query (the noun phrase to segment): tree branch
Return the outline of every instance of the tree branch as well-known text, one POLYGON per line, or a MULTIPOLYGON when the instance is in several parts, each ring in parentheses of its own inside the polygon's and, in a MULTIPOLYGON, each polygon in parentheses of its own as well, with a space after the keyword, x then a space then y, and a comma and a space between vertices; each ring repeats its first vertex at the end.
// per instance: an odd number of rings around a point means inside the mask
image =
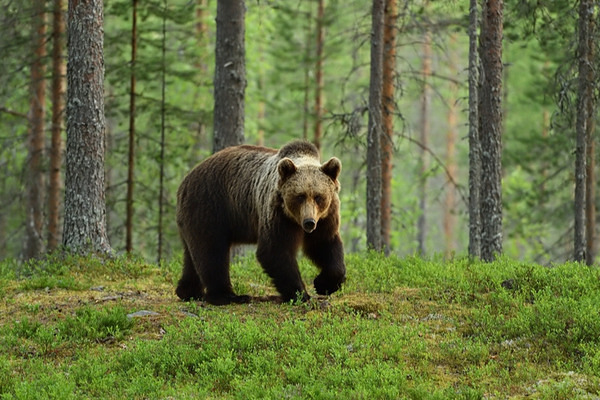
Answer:
POLYGON ((3 106, 0 106, 0 112, 19 117, 26 119, 28 119, 28 118, 27 114, 26 114, 11 110, 3 106))
POLYGON ((410 142, 416 145, 426 152, 429 153, 436 162, 444 171, 446 175, 449 182, 455 187, 459 194, 464 204, 468 206, 468 201, 464 195, 462 186, 458 184, 452 176, 450 172, 446 166, 440 158, 430 148, 419 141, 401 133, 397 136, 406 139, 410 142))

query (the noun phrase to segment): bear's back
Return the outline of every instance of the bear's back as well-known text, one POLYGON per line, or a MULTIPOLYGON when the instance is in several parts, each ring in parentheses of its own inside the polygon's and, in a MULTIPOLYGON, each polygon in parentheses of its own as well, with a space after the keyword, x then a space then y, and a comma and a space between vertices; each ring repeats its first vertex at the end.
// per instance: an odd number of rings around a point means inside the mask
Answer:
POLYGON ((230 232, 231 238, 234 242, 255 242, 258 232, 258 227, 266 217, 265 215, 276 191, 278 178, 277 167, 278 158, 276 150, 258 146, 242 145, 227 148, 214 154, 196 166, 184 179, 178 191, 178 221, 180 225, 193 221, 203 221, 203 225, 223 228, 230 232))

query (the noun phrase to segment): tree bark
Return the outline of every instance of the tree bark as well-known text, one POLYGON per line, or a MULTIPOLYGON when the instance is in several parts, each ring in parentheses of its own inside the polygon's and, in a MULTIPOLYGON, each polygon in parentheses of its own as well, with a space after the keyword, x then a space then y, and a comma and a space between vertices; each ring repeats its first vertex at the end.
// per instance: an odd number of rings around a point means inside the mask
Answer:
POLYGON ((244 140, 244 101, 246 84, 245 69, 245 44, 244 40, 245 28, 245 2, 241 0, 218 0, 216 23, 217 27, 215 55, 214 104, 214 125, 213 152, 217 152, 225 147, 242 144, 244 140))
MULTIPOLYGON (((424 34, 422 51, 422 67, 421 74, 423 82, 420 107, 420 141, 423 147, 420 147, 419 162, 420 175, 419 188, 419 208, 420 212, 417 223, 417 233, 418 253, 424 255, 426 251, 425 243, 427 231, 427 173, 429 169, 429 159, 428 154, 424 149, 429 148, 430 126, 429 122, 430 116, 431 90, 429 83, 429 78, 431 74, 431 34, 427 26, 424 34)), ((429 2, 425 0, 424 8, 427 9, 429 2)))
POLYGON ((312 6, 309 2, 307 9, 307 17, 305 18, 306 24, 306 46, 304 54, 304 60, 303 64, 304 72, 304 80, 303 119, 303 133, 302 137, 304 140, 308 140, 309 128, 309 122, 311 117, 310 106, 310 101, 311 77, 312 41, 313 34, 311 21, 313 16, 312 10, 312 6))
POLYGON ((51 137, 48 206, 48 228, 47 247, 50 251, 56 249, 60 239, 59 227, 60 217, 60 209, 62 150, 62 133, 64 126, 64 117, 66 82, 66 65, 64 57, 65 26, 64 13, 64 0, 54 0, 53 19, 53 29, 52 40, 53 44, 52 55, 52 118, 51 137))
POLYGON ((469 103, 469 214, 469 238, 468 253, 470 257, 477 258, 481 257, 481 214, 480 205, 481 183, 481 148, 479 136, 479 113, 478 104, 479 84, 480 80, 479 73, 479 59, 477 49, 477 45, 478 37, 477 32, 479 24, 478 21, 478 9, 477 0, 470 0, 469 25, 469 65, 468 69, 469 103))
POLYGON ((158 232, 157 255, 157 263, 160 263, 163 258, 164 238, 163 228, 164 212, 165 184, 165 159, 166 137, 166 77, 167 73, 166 56, 166 45, 167 31, 166 26, 167 4, 166 0, 164 6, 165 8, 162 19, 162 35, 161 58, 161 108, 160 112, 161 118, 160 143, 160 156, 159 163, 160 167, 159 176, 158 216, 158 232))
MULTIPOLYGON (((196 17, 195 24, 196 46, 206 52, 208 52, 210 47, 209 43, 209 39, 207 19, 209 14, 208 7, 208 0, 196 0, 196 17)), ((199 106, 202 111, 198 120, 198 124, 196 132, 196 139, 194 143, 191 160, 192 168, 200 157, 205 146, 207 128, 207 115, 204 111, 206 107, 204 99, 199 106)), ((199 56, 194 63, 197 70, 199 79, 203 81, 208 79, 208 65, 205 57, 199 56)), ((165 7, 167 6, 165 2, 165 7)))
POLYGON ((501 162, 502 146, 501 142, 502 124, 502 78, 503 74, 502 55, 503 13, 503 0, 487 0, 483 6, 480 42, 480 53, 483 75, 483 81, 480 93, 480 129, 481 151, 481 215, 482 229, 481 256, 484 261, 493 261, 497 255, 502 254, 502 209, 501 162))
POLYGON ((394 113, 395 109, 394 94, 395 69, 396 65, 396 24, 398 16, 397 0, 386 0, 384 15, 384 39, 383 62, 383 87, 382 91, 383 123, 383 134, 381 138, 381 152, 382 186, 381 217, 382 243, 384 251, 388 256, 390 252, 390 237, 392 214, 392 191, 391 185, 392 179, 393 157, 394 113))
POLYGON ((28 138, 29 161, 28 166, 26 213, 26 234, 23 252, 23 257, 27 259, 39 256, 43 251, 42 231, 43 227, 44 174, 42 161, 44 148, 45 112, 45 100, 46 90, 44 57, 46 57, 46 22, 45 1, 34 1, 33 18, 34 28, 32 32, 32 45, 34 55, 31 68, 30 126, 28 138))
POLYGON ((377 251, 382 251, 381 218, 382 178, 381 157, 382 113, 383 54, 384 8, 384 0, 373 0, 372 7, 372 20, 370 70, 369 116, 367 138, 367 247, 377 251))
MULTIPOLYGON (((458 112, 457 108, 458 96, 458 84, 454 81, 450 81, 450 96, 448 100, 448 106, 447 121, 448 125, 446 139, 446 163, 450 181, 455 182, 457 178, 456 147, 456 143, 458 136, 458 131, 457 118, 458 112)), ((445 244, 445 256, 450 257, 455 250, 455 237, 456 215, 455 211, 456 203, 455 193, 456 187, 450 184, 446 192, 445 200, 443 221, 445 244)), ((451 33, 449 43, 450 51, 448 66, 451 77, 457 75, 456 46, 456 34, 451 33)))
POLYGON ((319 149, 321 148, 322 128, 323 106, 323 59, 324 37, 324 0, 317 0, 318 6, 317 10, 316 29, 317 34, 316 43, 316 47, 315 82, 315 116, 314 135, 313 144, 319 149))
POLYGON ((136 85, 136 74, 135 69, 137 58, 137 6, 138 0, 132 0, 132 18, 131 41, 131 54, 130 77, 130 86, 129 129, 128 158, 128 173, 127 184, 126 207, 126 252, 130 254, 133 249, 132 239, 133 223, 133 216, 134 212, 133 207, 134 178, 135 156, 135 133, 136 101, 135 95, 136 85))
POLYGON ((80 253, 89 252, 109 254, 111 250, 107 234, 106 223, 104 160, 106 122, 104 112, 104 95, 103 91, 104 71, 103 38, 103 0, 70 0, 68 12, 67 124, 67 142, 65 192, 65 212, 63 236, 63 244, 67 250, 80 253))
POLYGON ((586 260, 586 231, 585 227, 586 213, 586 175, 587 139, 590 107, 591 103, 593 82, 590 80, 592 73, 589 41, 590 37, 590 24, 593 13, 593 2, 589 0, 580 0, 578 32, 578 79, 579 83, 577 105, 576 135, 575 186, 574 213, 574 260, 582 262, 586 260))
MULTIPOLYGON (((588 134, 586 176, 586 265, 593 265, 595 261, 596 251, 596 208, 595 204, 596 196, 596 178, 595 155, 595 142, 593 139, 593 130, 592 128, 588 134)), ((588 125, 595 125, 591 120, 588 125)))

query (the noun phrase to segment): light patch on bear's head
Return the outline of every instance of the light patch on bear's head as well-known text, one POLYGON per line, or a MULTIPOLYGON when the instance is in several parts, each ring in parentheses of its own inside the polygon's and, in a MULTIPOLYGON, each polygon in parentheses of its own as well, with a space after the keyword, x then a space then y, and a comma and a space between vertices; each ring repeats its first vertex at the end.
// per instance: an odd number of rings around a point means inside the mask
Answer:
POLYGON ((328 215, 332 202, 338 203, 339 182, 337 178, 341 170, 341 163, 337 158, 333 158, 321 165, 314 157, 301 157, 293 160, 286 157, 279 161, 278 166, 279 179, 278 190, 283 200, 283 206, 285 214, 296 222, 308 233, 314 231, 319 220, 328 215))

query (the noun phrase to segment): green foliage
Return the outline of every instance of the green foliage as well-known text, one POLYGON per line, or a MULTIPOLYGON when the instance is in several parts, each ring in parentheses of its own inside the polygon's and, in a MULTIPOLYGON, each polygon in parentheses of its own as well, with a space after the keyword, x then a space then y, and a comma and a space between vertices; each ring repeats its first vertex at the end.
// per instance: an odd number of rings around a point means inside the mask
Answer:
POLYGON ((60 331, 70 335, 72 339, 77 340, 104 341, 102 340, 121 340, 128 331, 132 328, 133 324, 132 320, 128 318, 125 310, 119 306, 97 310, 96 308, 85 307, 77 310, 74 317, 67 317, 59 326, 60 331))
MULTIPOLYGON (((143 292, 160 291, 159 297, 124 297, 114 305, 86 301, 91 294, 66 288, 64 296, 71 304, 65 303, 51 292, 37 291, 35 303, 12 280, 6 285, 9 294, 0 307, 0 397, 12 399, 41 398, 95 398, 99 399, 138 398, 237 398, 480 399, 491 397, 586 398, 600 391, 600 347, 598 317, 600 269, 572 263, 550 267, 514 262, 503 257, 491 265, 462 259, 447 261, 389 257, 376 253, 353 254, 347 258, 348 280, 342 291, 328 298, 316 297, 305 305, 277 304, 263 301, 223 307, 208 306, 201 303, 180 303, 172 294, 174 280, 180 267, 176 262, 157 268, 131 258, 102 264, 93 258, 73 258, 66 261, 68 273, 83 285, 88 283, 75 265, 89 265, 94 277, 113 276, 105 283, 107 292, 134 286, 143 292), (155 310, 155 316, 128 318, 127 310, 155 310)), ((273 290, 256 262, 248 256, 233 264, 234 284, 253 296, 263 296, 273 290)), ((302 274, 308 282, 317 272, 305 259, 301 263, 302 274)))

